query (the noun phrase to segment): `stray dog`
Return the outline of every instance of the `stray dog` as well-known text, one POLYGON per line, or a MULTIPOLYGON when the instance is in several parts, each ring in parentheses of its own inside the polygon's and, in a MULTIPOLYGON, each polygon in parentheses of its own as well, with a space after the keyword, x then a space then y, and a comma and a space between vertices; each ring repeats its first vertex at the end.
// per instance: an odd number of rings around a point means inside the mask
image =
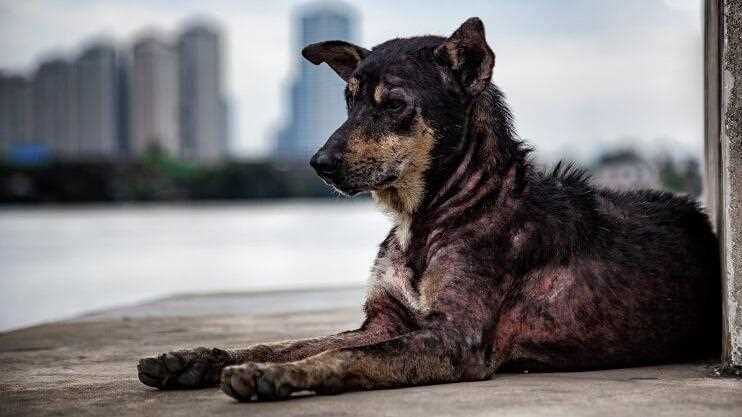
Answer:
POLYGON ((326 63, 345 81, 348 118, 313 157, 310 164, 325 181, 347 196, 369 191, 379 206, 393 216, 395 224, 381 245, 372 272, 364 308, 366 317, 361 328, 327 337, 252 346, 244 350, 198 349, 172 352, 139 361, 139 380, 160 389, 217 386, 239 401, 284 399, 301 390, 327 395, 345 391, 488 379, 497 371, 559 371, 634 366, 704 358, 720 350, 720 286, 717 242, 708 220, 692 200, 662 192, 642 191, 618 193, 592 187, 583 171, 562 163, 550 172, 539 172, 529 160, 529 150, 515 136, 509 111, 499 90, 490 81, 496 57, 486 42, 482 21, 471 17, 448 38, 429 36, 390 40, 370 50, 342 41, 322 42, 305 47, 301 54, 314 64, 326 63))

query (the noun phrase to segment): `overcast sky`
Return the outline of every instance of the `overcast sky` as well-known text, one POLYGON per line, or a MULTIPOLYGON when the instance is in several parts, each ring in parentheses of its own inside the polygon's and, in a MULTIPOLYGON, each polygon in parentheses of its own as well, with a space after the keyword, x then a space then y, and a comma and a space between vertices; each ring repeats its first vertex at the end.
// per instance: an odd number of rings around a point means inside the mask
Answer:
MULTIPOLYGON (((497 55, 494 81, 505 91, 512 106, 520 135, 534 144, 541 158, 590 157, 597 151, 628 143, 627 138, 633 138, 633 143, 649 149, 702 153, 703 118, 701 0, 481 0, 477 1, 377 0, 349 2, 358 10, 360 43, 368 47, 393 37, 421 34, 448 34, 469 16, 480 16, 486 24, 488 41, 497 55)), ((208 17, 222 23, 225 38, 227 92, 232 106, 233 151, 246 156, 261 156, 270 150, 274 132, 286 116, 287 87, 300 53, 293 39, 295 10, 307 1, 193 0, 0 0, 0 69, 29 71, 39 59, 54 54, 75 55, 83 43, 105 34, 126 47, 137 33, 154 27, 168 33, 192 16, 208 17)))

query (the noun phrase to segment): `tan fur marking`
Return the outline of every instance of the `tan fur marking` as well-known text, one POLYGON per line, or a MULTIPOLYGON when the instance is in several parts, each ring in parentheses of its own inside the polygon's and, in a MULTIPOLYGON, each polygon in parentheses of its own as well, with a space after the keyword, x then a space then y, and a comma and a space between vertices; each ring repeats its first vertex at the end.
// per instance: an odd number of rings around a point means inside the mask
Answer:
POLYGON ((400 245, 403 250, 407 248, 411 239, 411 227, 412 219, 410 215, 399 215, 398 218, 398 222, 395 234, 400 245))
MULTIPOLYGON (((403 249, 392 243, 387 249, 385 256, 377 259, 372 270, 367 293, 367 300, 378 296, 391 295, 410 307, 413 312, 422 315, 428 314, 434 307, 435 302, 452 284, 453 278, 450 272, 438 267, 426 270, 420 277, 417 290, 413 287, 414 273, 405 263, 403 249)), ((453 261, 435 255, 430 262, 442 262, 449 266, 453 261)))
POLYGON ((345 50, 351 54, 355 59, 358 62, 362 61, 362 58, 355 48, 345 48, 345 50))
POLYGON ((356 95, 358 91, 359 85, 359 81, 355 78, 350 78, 348 81, 348 88, 351 95, 356 95))
POLYGON ((419 285, 420 299, 419 304, 425 307, 426 311, 430 309, 433 303, 443 291, 448 283, 450 282, 450 278, 447 274, 437 271, 430 271, 425 273, 425 274, 419 285))
POLYGON ((310 370, 304 373, 306 380, 303 388, 312 388, 319 387, 328 379, 338 375, 344 375, 347 371, 347 361, 353 355, 349 352, 340 353, 336 351, 327 351, 295 363, 299 369, 310 370))
POLYGON ((412 140, 395 137, 389 139, 389 145, 392 149, 379 150, 383 153, 397 155, 396 160, 402 160, 399 178, 387 188, 373 191, 372 195, 378 206, 391 214, 397 224, 396 235, 398 241, 403 250, 407 247, 411 236, 410 229, 411 217, 425 194, 424 174, 430 165, 430 154, 434 145, 434 131, 418 116, 416 120, 416 128, 412 140))
POLYGON ((384 88, 383 82, 379 82, 375 88, 373 97, 376 104, 381 104, 383 96, 384 88))
POLYGON ((435 137, 433 129, 429 127, 421 117, 417 116, 415 120, 415 128, 410 137, 403 137, 393 134, 388 134, 376 139, 369 139, 357 134, 350 137, 345 155, 346 161, 352 166, 363 166, 367 161, 372 160, 382 164, 392 172, 396 171, 397 179, 383 188, 373 190, 372 195, 378 206, 391 215, 398 227, 397 232, 398 242, 405 249, 409 240, 409 225, 411 221, 411 217, 425 194, 424 174, 429 167, 431 154, 435 141, 435 137))
POLYGON ((377 203, 383 208, 398 216, 413 214, 424 195, 425 187, 423 175, 430 165, 430 155, 434 145, 434 131, 418 116, 416 120, 416 126, 412 140, 407 140, 394 136, 390 136, 380 142, 380 149, 367 150, 367 154, 384 155, 390 160, 402 161, 399 178, 387 188, 380 190, 375 190, 372 194, 377 203))
POLYGON ((377 259, 372 269, 366 299, 372 299, 378 296, 387 295, 391 295, 420 314, 426 314, 429 309, 429 305, 424 302, 413 287, 412 282, 414 275, 413 271, 405 265, 402 253, 399 246, 392 245, 385 256, 377 259))
POLYGON ((327 382, 339 379, 352 381, 354 388, 366 388, 393 386, 399 384, 417 384, 434 381, 447 380, 455 373, 455 369, 447 359, 441 358, 431 361, 408 361, 402 358, 394 358, 390 360, 384 360, 358 352, 348 351, 329 351, 307 359, 299 363, 302 369, 309 370, 306 374, 306 383, 305 388, 321 390, 327 382), (413 367, 416 372, 403 372, 403 368, 408 370, 413 367))

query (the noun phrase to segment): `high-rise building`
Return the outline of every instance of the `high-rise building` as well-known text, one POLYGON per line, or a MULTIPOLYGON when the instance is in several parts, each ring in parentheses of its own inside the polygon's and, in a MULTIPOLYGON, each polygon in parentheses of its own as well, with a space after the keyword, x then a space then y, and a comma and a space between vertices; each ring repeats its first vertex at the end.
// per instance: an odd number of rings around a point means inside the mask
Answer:
POLYGON ((169 44, 154 35, 149 35, 138 40, 133 47, 131 77, 131 144, 131 150, 133 154, 140 156, 151 149, 157 149, 178 157, 180 151, 180 142, 178 132, 179 116, 178 111, 178 75, 176 54, 169 44))
POLYGON ((31 82, 22 76, 0 73, 0 153, 4 153, 14 147, 31 143, 33 139, 33 115, 31 82))
POLYGON ((225 102, 223 94, 221 35, 216 29, 204 24, 195 24, 187 28, 179 37, 178 44, 179 93, 180 109, 179 113, 182 156, 189 159, 207 162, 214 162, 226 158, 228 151, 225 102))
POLYGON ((42 145, 49 153, 61 158, 68 158, 76 156, 79 143, 79 122, 77 102, 78 97, 77 82, 73 65, 62 59, 54 59, 45 62, 40 65, 33 78, 33 137, 37 144, 42 145))
POLYGON ((78 156, 82 158, 114 158, 122 156, 127 147, 127 142, 124 111, 121 107, 124 100, 125 89, 119 59, 113 46, 107 43, 98 43, 87 48, 78 59, 75 64, 78 86, 79 136, 78 156))
POLYGON ((130 134, 130 101, 131 95, 130 64, 124 54, 120 54, 117 58, 116 91, 117 89, 118 111, 116 120, 117 126, 118 148, 118 154, 121 159, 130 156, 131 139, 130 134))
MULTIPOLYGON (((307 161, 345 119, 345 106, 343 94, 343 82, 327 65, 317 67, 301 58, 300 54, 296 53, 300 62, 298 66, 298 74, 291 87, 290 96, 291 105, 289 122, 279 133, 275 142, 275 157, 280 160, 295 161, 307 161)), ((308 44, 329 40, 343 40, 354 42, 355 13, 346 4, 324 3, 303 10, 298 19, 298 35, 296 39, 297 44, 294 50, 298 51, 308 44)))

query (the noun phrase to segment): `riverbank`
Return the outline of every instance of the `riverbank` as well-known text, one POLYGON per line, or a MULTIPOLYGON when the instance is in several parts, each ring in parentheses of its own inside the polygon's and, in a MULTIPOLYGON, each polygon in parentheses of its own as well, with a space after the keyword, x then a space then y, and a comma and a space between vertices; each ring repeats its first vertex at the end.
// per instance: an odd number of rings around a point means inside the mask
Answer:
MULTIPOLYGON (((712 364, 691 364, 573 373, 499 375, 489 381, 312 397, 273 403, 243 404, 233 401, 216 389, 162 392, 145 387, 136 378, 136 362, 138 358, 173 349, 200 345, 234 347, 263 341, 315 336, 352 328, 361 322, 358 304, 336 303, 355 295, 315 290, 311 292, 245 293, 194 295, 169 298, 140 305, 99 312, 76 319, 36 326, 0 334, 0 416, 86 415, 147 416, 163 415, 172 416, 236 415, 265 416, 436 416, 441 415, 558 416, 639 415, 666 416, 742 416, 742 379, 715 377, 712 364)), ((359 291, 351 288, 331 291, 359 291)))

